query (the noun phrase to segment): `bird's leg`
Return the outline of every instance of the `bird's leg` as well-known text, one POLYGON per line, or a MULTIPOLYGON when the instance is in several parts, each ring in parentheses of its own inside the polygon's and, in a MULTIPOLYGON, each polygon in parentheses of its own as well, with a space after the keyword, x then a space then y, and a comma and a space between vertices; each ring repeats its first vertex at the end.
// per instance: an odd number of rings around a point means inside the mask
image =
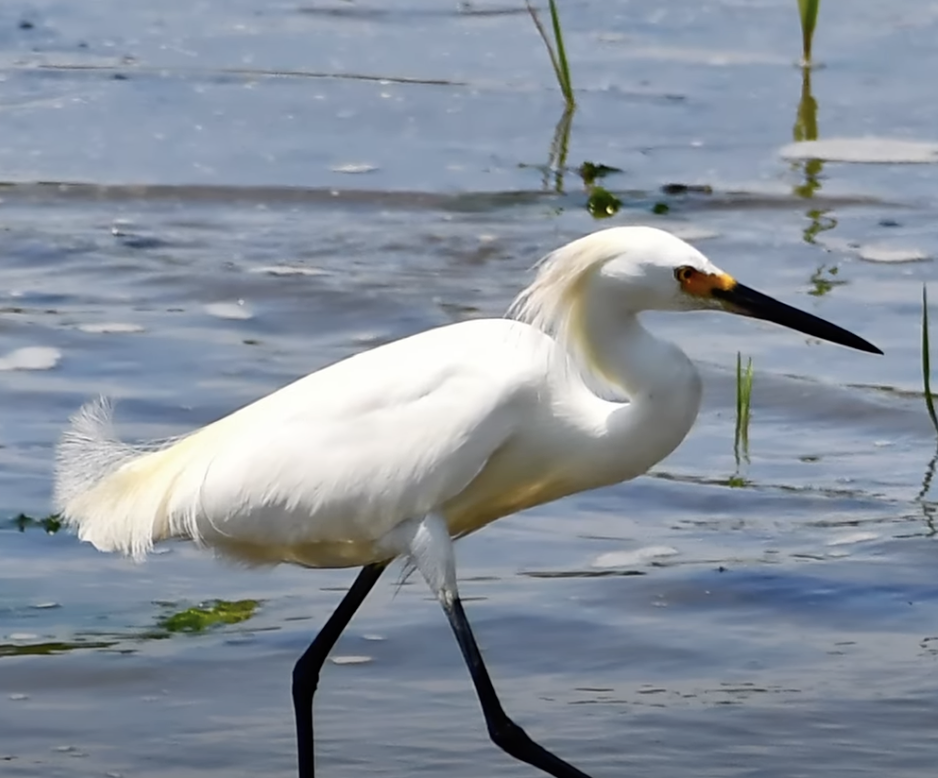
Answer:
POLYGON ((561 759, 532 740, 521 727, 514 723, 503 710, 474 637, 458 594, 448 596, 445 591, 440 598, 464 657, 478 696, 491 740, 508 754, 557 778, 590 778, 585 773, 561 759))
POLYGON ((387 566, 387 562, 369 564, 363 568, 338 606, 296 664, 293 673, 292 693, 296 720, 299 778, 314 778, 314 747, 312 706, 320 671, 328 655, 343 631, 387 566))
POLYGON ((508 754, 541 770, 556 778, 589 778, 589 776, 537 744, 504 713, 468 621, 457 591, 453 547, 445 521, 438 516, 430 515, 420 522, 412 522, 401 526, 399 538, 401 550, 408 554, 411 562, 419 569, 439 599, 447 615, 471 675, 492 741, 508 754))

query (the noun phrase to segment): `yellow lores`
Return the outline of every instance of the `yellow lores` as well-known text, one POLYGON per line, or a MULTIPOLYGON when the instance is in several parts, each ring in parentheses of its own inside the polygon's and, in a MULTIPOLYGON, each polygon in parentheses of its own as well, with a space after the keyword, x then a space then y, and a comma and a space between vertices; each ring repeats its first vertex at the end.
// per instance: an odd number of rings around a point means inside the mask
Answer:
POLYGON ((685 293, 701 298, 712 298, 714 290, 719 290, 723 292, 730 292, 737 284, 736 280, 726 273, 708 273, 702 272, 690 266, 682 266, 675 271, 675 275, 685 293))
POLYGON ((188 538, 242 561, 259 564, 294 563, 311 567, 363 567, 346 597, 294 668, 293 687, 300 778, 314 775, 312 703, 320 668, 345 626, 389 563, 400 556, 419 569, 445 610, 470 671, 492 739, 508 753, 557 778, 589 778, 533 741, 505 715, 489 678, 458 595, 452 540, 509 513, 570 494, 637 477, 675 449, 694 423, 700 402, 701 381, 691 361, 674 345, 655 338, 639 322, 642 311, 720 310, 773 321, 819 338, 877 354, 879 349, 858 336, 739 284, 690 245, 663 231, 645 227, 618 227, 591 234, 554 251, 542 261, 531 284, 516 298, 507 318, 470 321, 430 330, 349 358, 311 374, 186 437, 157 446, 129 446, 114 436, 107 403, 92 404, 77 414, 58 446, 55 497, 64 520, 99 549, 143 556, 155 542, 174 537, 188 538))

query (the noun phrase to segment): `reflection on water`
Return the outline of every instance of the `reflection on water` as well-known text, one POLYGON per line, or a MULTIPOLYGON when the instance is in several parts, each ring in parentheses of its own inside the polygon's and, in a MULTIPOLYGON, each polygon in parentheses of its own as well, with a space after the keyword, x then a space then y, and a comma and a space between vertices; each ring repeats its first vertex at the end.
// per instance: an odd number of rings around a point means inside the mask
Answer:
POLYGON ((840 269, 837 265, 831 266, 821 263, 809 278, 810 288, 807 293, 816 297, 822 297, 832 291, 835 287, 844 285, 848 283, 846 280, 838 277, 840 269))
MULTIPOLYGON (((806 63, 801 69, 802 80, 801 91, 793 132, 793 141, 816 141, 818 137, 818 105, 812 91, 812 66, 806 63)), ((793 169, 800 171, 804 180, 793 188, 793 195, 806 199, 812 199, 820 190, 824 164, 821 159, 806 159, 793 163, 793 169)), ((804 242, 813 244, 820 233, 834 229, 837 225, 837 219, 829 215, 829 209, 812 207, 805 213, 810 223, 803 231, 804 242)))
POLYGON ((548 160, 544 170, 542 185, 545 191, 551 190, 559 194, 564 194, 564 175, 566 168, 570 137, 575 110, 575 106, 567 106, 563 111, 555 127, 550 146, 548 160), (553 175, 553 184, 551 185, 550 176, 553 175))
POLYGON ((923 517, 927 530, 928 537, 935 536, 938 531, 936 527, 936 513, 938 513, 938 505, 933 501, 926 499, 931 489, 938 463, 938 449, 929 461, 926 467, 922 482, 921 488, 915 499, 921 507, 923 517))
POLYGON ((575 110, 575 105, 565 108, 555 127, 552 139, 547 164, 543 167, 542 189, 558 194, 565 194, 565 173, 574 172, 581 180, 587 196, 585 206, 588 213, 596 220, 606 219, 616 214, 623 204, 621 199, 597 182, 612 174, 621 173, 620 169, 601 163, 586 161, 572 169, 567 166, 570 137, 575 110))
MULTIPOLYGON (((931 388, 931 360, 929 314, 927 286, 923 283, 922 292, 922 347, 923 398, 931 421, 936 433, 938 433, 938 417, 931 388)), ((936 504, 925 499, 929 493, 933 482, 938 462, 938 448, 935 453, 929 461, 916 500, 921 506, 926 524, 931 535, 935 535, 936 527, 935 520, 936 504)))
MULTIPOLYGON (((797 107, 796 118, 792 133, 794 141, 818 140, 818 105, 812 91, 812 70, 810 66, 802 66, 801 71, 802 78, 800 99, 797 107)), ((794 193, 805 198, 810 198, 821 186, 819 178, 823 170, 823 162, 819 160, 806 160, 795 163, 794 168, 803 170, 805 181, 795 187, 794 193)))

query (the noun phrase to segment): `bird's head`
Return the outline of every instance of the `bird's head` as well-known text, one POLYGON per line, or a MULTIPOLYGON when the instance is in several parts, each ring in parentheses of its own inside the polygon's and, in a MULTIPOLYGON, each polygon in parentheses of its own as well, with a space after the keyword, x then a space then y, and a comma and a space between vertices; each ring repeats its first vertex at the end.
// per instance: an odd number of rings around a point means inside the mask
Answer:
POLYGON ((717 267, 699 251, 681 239, 665 231, 649 227, 615 227, 590 234, 555 251, 542 262, 537 279, 516 301, 515 310, 521 318, 535 324, 540 320, 549 325, 551 319, 572 324, 581 315, 576 309, 586 304, 587 297, 598 304, 629 313, 651 310, 675 311, 716 310, 770 321, 815 337, 871 353, 882 353, 876 346, 846 330, 814 315, 795 308, 745 286, 717 267))

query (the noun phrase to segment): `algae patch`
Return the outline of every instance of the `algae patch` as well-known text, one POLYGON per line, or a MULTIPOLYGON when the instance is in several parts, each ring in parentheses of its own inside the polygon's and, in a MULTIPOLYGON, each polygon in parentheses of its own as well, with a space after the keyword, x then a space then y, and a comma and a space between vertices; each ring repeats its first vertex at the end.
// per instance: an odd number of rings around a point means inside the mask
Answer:
POLYGON ((247 599, 235 601, 214 600, 161 616, 157 621, 157 628, 170 633, 200 633, 222 625, 230 625, 243 622, 251 618, 259 605, 259 601, 247 599))
POLYGON ((53 514, 40 519, 33 518, 23 513, 22 512, 8 522, 14 527, 22 533, 28 529, 38 528, 43 530, 48 534, 55 534, 62 528, 63 524, 61 518, 57 515, 53 514))

